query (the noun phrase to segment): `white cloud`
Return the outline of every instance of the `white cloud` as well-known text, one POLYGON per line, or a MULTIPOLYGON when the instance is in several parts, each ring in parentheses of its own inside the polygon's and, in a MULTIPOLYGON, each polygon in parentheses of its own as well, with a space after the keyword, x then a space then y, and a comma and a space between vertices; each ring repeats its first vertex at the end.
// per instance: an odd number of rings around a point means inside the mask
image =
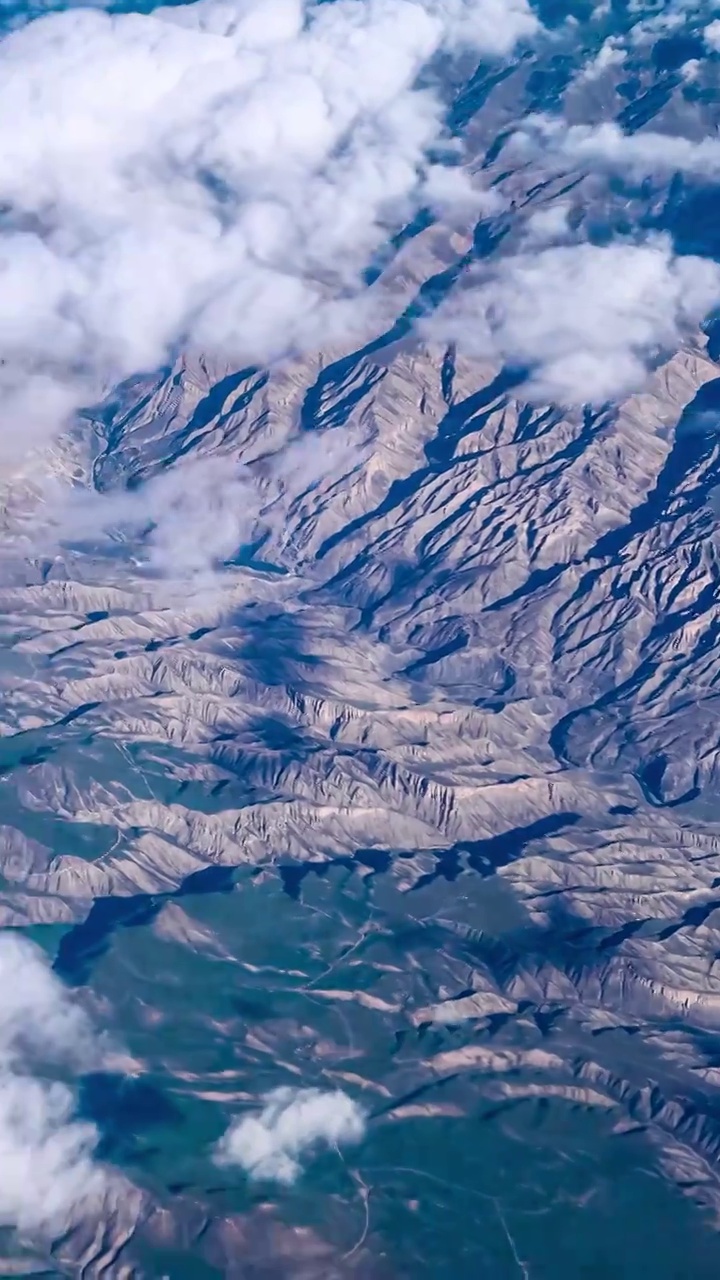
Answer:
POLYGON ((680 66, 680 74, 683 80, 687 83, 693 83, 698 79, 702 66, 701 60, 697 59, 690 59, 680 66))
POLYGON ((577 78, 579 82, 592 82, 602 77, 606 71, 613 67, 621 66, 627 60, 627 50, 623 48, 621 37, 609 37, 601 47, 595 58, 585 65, 577 78))
MULTIPOLYGON (((418 74, 440 48, 469 44, 489 54, 503 54, 538 26, 525 0, 345 0, 320 5, 294 0, 203 0, 143 16, 78 9, 42 17, 0 42, 0 450, 7 456, 42 438, 71 410, 127 375, 157 366, 182 343, 243 363, 265 362, 320 343, 356 326, 363 267, 393 225, 411 214, 423 197, 427 149, 442 138, 442 104, 431 91, 415 87, 418 74)), ((467 184, 457 194, 467 204, 467 184)))
POLYGON ((537 242, 548 242, 567 239, 569 233, 568 220, 571 209, 568 203, 561 201, 540 208, 529 217, 526 225, 525 232, 529 240, 537 242))
POLYGON ((0 1066, 12 1066, 35 1052, 54 1062, 84 1065, 95 1053, 94 1036, 87 1015, 70 997, 68 990, 59 982, 45 962, 42 952, 20 936, 3 931, 0 935, 0 1066))
POLYGON ((100 1205, 108 1188, 107 1173, 93 1158, 99 1135, 94 1125, 73 1119, 74 1099, 71 1090, 59 1083, 49 1083, 27 1076, 3 1072, 0 1076, 0 1225, 14 1227, 24 1234, 61 1234, 86 1210, 100 1205))
POLYGON ((427 205, 436 213, 447 218, 452 218, 455 212, 461 216, 473 215, 477 218, 498 213, 505 207, 505 202, 499 192, 493 189, 481 189, 470 173, 464 167, 441 164, 433 164, 427 169, 424 181, 423 194, 427 205))
POLYGON ((246 544, 271 532, 276 536, 276 549, 282 552, 289 524, 289 503, 320 486, 336 483, 365 462, 368 444, 354 432, 346 431, 328 436, 313 433, 278 443, 277 451, 248 466, 223 453, 198 454, 176 461, 170 469, 158 472, 139 487, 102 493, 85 489, 69 489, 53 480, 43 488, 42 525, 36 519, 27 532, 27 548, 33 555, 45 554, 55 540, 96 542, 102 532, 131 541, 136 564, 163 578, 158 594, 166 603, 189 596, 213 598, 218 588, 218 568, 246 544))
POLYGON ((536 399, 569 404, 608 401, 641 388, 651 362, 677 349, 687 332, 698 325, 720 296, 720 267, 699 258, 674 256, 669 238, 659 236, 641 245, 615 243, 602 248, 585 243, 555 246, 500 259, 492 276, 476 287, 460 290, 423 327, 428 337, 455 342, 465 353, 491 357, 531 369, 526 392, 536 399))
POLYGON ((443 0, 423 0, 427 8, 432 12, 441 16, 447 28, 446 42, 450 48, 469 48, 494 56, 504 56, 510 53, 519 40, 531 38, 541 28, 538 19, 525 0, 443 0))
POLYGON ((93 1158, 99 1135, 95 1125, 74 1118, 74 1094, 66 1084, 43 1077, 47 1065, 89 1070, 98 1063, 98 1046, 88 1017, 50 970, 41 951, 26 940, 6 932, 0 934, 0 1226, 18 1228, 22 1233, 59 1235, 84 1212, 99 1207, 110 1185, 110 1174, 93 1158))
POLYGON ((569 125, 559 117, 535 115, 528 118, 513 138, 513 146, 531 155, 540 154, 548 162, 598 169, 619 170, 641 176, 652 173, 665 174, 680 172, 704 178, 717 177, 720 172, 720 137, 709 136, 697 141, 682 137, 647 131, 625 134, 615 123, 607 122, 597 125, 569 125))
POLYGON ((706 46, 713 51, 720 51, 720 19, 715 19, 704 28, 703 35, 706 46))
POLYGON ((240 1166, 252 1179, 292 1183, 302 1171, 301 1157, 319 1146, 336 1146, 360 1142, 365 1132, 366 1120, 364 1111, 348 1096, 340 1091, 327 1092, 316 1089, 294 1089, 283 1086, 265 1095, 263 1108, 258 1115, 244 1117, 233 1122, 217 1146, 215 1158, 220 1165, 240 1166))
POLYGON ((234 555, 245 541, 250 539, 262 506, 262 493, 246 470, 225 455, 211 455, 178 462, 170 469, 157 474, 140 488, 100 494, 93 491, 68 491, 51 485, 46 492, 46 511, 52 530, 67 539, 92 539, 100 530, 118 532, 144 544, 144 560, 150 569, 169 577, 200 580, 195 583, 201 589, 205 578, 210 583, 214 565, 234 555))

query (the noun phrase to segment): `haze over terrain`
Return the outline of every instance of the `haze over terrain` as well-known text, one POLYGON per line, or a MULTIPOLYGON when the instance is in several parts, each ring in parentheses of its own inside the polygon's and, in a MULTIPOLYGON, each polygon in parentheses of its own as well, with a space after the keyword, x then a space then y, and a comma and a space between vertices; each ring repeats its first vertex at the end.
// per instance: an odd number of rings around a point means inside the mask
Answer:
POLYGON ((0 5, 0 1273, 112 1280, 260 1276, 281 1280, 598 1277, 712 1278, 720 1262, 720 809, 720 611, 720 12, 710 4, 500 0, 201 0, 169 7, 0 5))

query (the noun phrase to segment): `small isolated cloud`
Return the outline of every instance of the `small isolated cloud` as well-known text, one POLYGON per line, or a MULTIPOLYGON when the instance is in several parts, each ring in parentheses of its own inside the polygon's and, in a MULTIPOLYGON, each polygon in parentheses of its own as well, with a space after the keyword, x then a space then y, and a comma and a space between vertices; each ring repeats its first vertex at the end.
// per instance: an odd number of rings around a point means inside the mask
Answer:
POLYGON ((76 1119, 74 1092, 64 1083, 47 1079, 44 1072, 51 1066, 72 1070, 89 1069, 98 1062, 97 1043, 89 1020, 48 966, 42 952, 31 943, 8 932, 0 933, 0 1226, 16 1228, 24 1234, 59 1235, 84 1212, 100 1205, 110 1184, 108 1171, 94 1159, 99 1135, 95 1125, 76 1119))
POLYGON ((483 189, 466 169, 459 166, 452 167, 445 164, 435 164, 428 167, 424 178, 423 194, 428 207, 441 216, 451 219, 456 213, 462 216, 472 215, 476 218, 496 214, 505 207, 505 202, 500 193, 492 189, 483 189))
POLYGON ((421 328, 428 337, 454 343, 467 354, 490 357, 530 370, 526 392, 535 399, 566 404, 603 403, 639 389, 646 379, 648 369, 665 354, 673 352, 692 329, 697 327, 720 297, 720 267, 700 258, 674 255, 669 237, 659 236, 641 245, 617 243, 600 248, 589 243, 554 246, 501 259, 491 277, 477 286, 458 291, 421 328))
POLYGON ((571 206, 563 201, 559 201, 539 209, 528 218, 525 229, 525 234, 529 240, 538 243, 543 242, 547 243, 567 239, 569 232, 569 225, 568 221, 571 210, 571 206))
POLYGON ((327 1091, 281 1087, 265 1095, 263 1108, 258 1115, 244 1117, 233 1122, 217 1146, 215 1156, 216 1162, 223 1166, 239 1166, 254 1180, 271 1180, 286 1184, 292 1184, 302 1171, 301 1158, 319 1147, 333 1147, 361 1142, 365 1132, 366 1115, 362 1108, 342 1091, 327 1091))
POLYGON ((620 37, 609 37, 601 47, 596 57, 583 68, 578 77, 578 82, 588 83, 599 79, 611 68, 620 66, 627 60, 627 51, 623 46, 620 37))
POLYGON ((702 65, 701 61, 697 59, 690 59, 682 64, 679 70, 682 78, 686 83, 694 83, 699 77, 701 71, 702 65))

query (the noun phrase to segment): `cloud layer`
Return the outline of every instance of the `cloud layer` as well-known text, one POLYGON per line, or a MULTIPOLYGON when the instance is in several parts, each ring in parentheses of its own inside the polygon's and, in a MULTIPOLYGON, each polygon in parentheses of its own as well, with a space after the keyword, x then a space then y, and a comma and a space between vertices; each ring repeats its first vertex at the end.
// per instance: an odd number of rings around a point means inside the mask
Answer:
POLYGON ((286 1184, 293 1183, 302 1171, 301 1157, 320 1146, 331 1147, 356 1143, 363 1139, 366 1123, 365 1113, 349 1096, 340 1091, 327 1091, 283 1087, 275 1090, 265 1096, 263 1110, 257 1116, 246 1116, 232 1124, 217 1146, 215 1158, 218 1164, 225 1166, 239 1166, 254 1180, 271 1180, 286 1184))
MULTIPOLYGON (((444 106, 426 74, 439 52, 467 49, 501 58, 540 28, 526 0, 207 0, 144 15, 76 9, 38 19, 0 42, 0 462, 22 457, 34 441, 44 442, 83 404, 93 403, 122 378, 160 366, 183 347, 199 349, 234 368, 273 361, 366 331, 387 296, 364 285, 364 269, 394 229, 426 203, 446 216, 494 211, 500 199, 462 171, 444 127, 444 106)), ((567 403, 612 399, 640 387, 648 364, 675 346, 717 301, 718 269, 693 258, 675 258, 668 240, 606 246, 545 243, 570 238, 563 212, 553 229, 540 213, 531 224, 537 247, 496 259, 478 283, 456 293, 423 330, 475 353, 531 368, 530 396, 567 403)), ((154 525, 149 555, 155 569, 196 578, 233 553, 254 527, 268 496, 219 459, 193 460, 170 477, 157 477, 136 496, 104 501, 96 524, 154 525)), ((615 124, 569 126, 559 118, 534 115, 515 136, 514 146, 563 166, 706 174, 720 168, 720 143, 621 131, 615 124)), ((69 536, 85 516, 74 511, 65 523, 69 536)))
MULTIPOLYGON (((452 198, 452 186, 427 173, 427 151, 443 142, 442 104, 430 90, 416 87, 418 74, 441 48, 470 47, 501 55, 538 26, 525 0, 343 0, 317 5, 296 0, 201 0, 147 16, 78 9, 37 19, 0 44, 0 450, 22 454, 30 438, 42 439, 76 408, 125 376, 158 366, 183 343, 242 363, 265 362, 353 329, 370 299, 360 274, 390 230, 440 189, 444 203, 452 198)), ((457 193, 467 203, 467 183, 457 193)))

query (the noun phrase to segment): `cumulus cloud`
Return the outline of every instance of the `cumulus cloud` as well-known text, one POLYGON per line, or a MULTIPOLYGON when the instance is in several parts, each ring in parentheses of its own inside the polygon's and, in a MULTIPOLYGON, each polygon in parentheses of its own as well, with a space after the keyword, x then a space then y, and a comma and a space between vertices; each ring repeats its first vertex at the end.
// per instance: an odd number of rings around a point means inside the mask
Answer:
POLYGON ((342 1091, 328 1091, 282 1087, 265 1095, 263 1108, 258 1115, 244 1117, 233 1122, 217 1146, 215 1156, 216 1162, 223 1166, 240 1166, 252 1179, 277 1181, 286 1184, 294 1182, 302 1170, 301 1156, 321 1146, 332 1147, 360 1142, 365 1134, 366 1116, 361 1107, 342 1091))
POLYGON ((698 59, 690 59, 680 66, 680 74, 683 80, 687 83, 694 83, 699 77, 703 63, 698 59))
POLYGON ((107 1174, 93 1157, 99 1136, 94 1125, 73 1119, 74 1101, 71 1090, 59 1083, 47 1083, 27 1076, 9 1074, 0 1076, 0 1224, 18 1229, 23 1234, 61 1234, 85 1210, 100 1204, 107 1189, 107 1174))
POLYGON ((501 259, 489 279, 456 293, 422 328, 428 337, 456 343, 465 353, 488 357, 529 369, 526 393, 537 399, 568 404, 605 402, 641 388, 649 365, 677 349, 685 335, 700 323, 720 295, 720 267, 699 258, 674 256, 669 238, 660 235, 640 245, 617 242, 601 248, 587 243, 553 246, 501 259))
POLYGON ((599 79, 611 68, 620 66, 627 60, 627 50, 623 47, 621 37, 609 37, 601 47, 596 57, 586 64, 578 76, 578 82, 588 83, 599 79))
POLYGON ((428 167, 424 180, 423 193, 425 201, 433 211, 446 218, 452 218, 454 214, 466 215, 473 212, 476 217, 496 214, 505 207, 505 202, 498 191, 491 189, 484 189, 478 186, 476 181, 466 169, 459 166, 452 167, 445 164, 434 164, 428 167))
POLYGON ((448 47, 458 49, 467 48, 480 51, 491 56, 503 56, 509 54, 518 41, 535 35, 540 27, 537 17, 525 0, 443 0, 424 0, 427 8, 442 18, 446 28, 445 42, 448 47))
POLYGON ((512 146, 529 154, 540 155, 551 163, 596 169, 620 170, 640 177, 654 173, 667 175, 677 172, 704 178, 716 178, 720 173, 720 137, 710 136, 697 140, 650 131, 626 133, 615 123, 607 122, 596 125, 569 125, 562 118, 539 114, 528 117, 514 137, 512 146))
MULTIPOLYGON (((242 363, 264 363, 352 330, 358 323, 363 268, 391 229, 422 202, 427 183, 451 202, 453 185, 427 173, 427 151, 443 139, 443 104, 431 90, 417 87, 418 74, 440 49, 469 45, 488 54, 503 54, 538 26, 526 0, 336 0, 332 5, 300 0, 203 0, 145 15, 76 9, 38 19, 0 42, 0 451, 21 454, 32 439, 43 439, 75 409, 128 375, 157 367, 183 344, 242 363)), ((467 204, 469 188, 455 180, 458 198, 467 204)))
POLYGON ((49 968, 41 951, 29 942, 8 932, 0 934, 0 1226, 16 1228, 24 1234, 58 1235, 82 1213, 100 1204, 109 1186, 109 1175, 93 1156, 99 1138, 95 1125, 76 1119, 73 1090, 65 1083, 45 1077, 49 1067, 70 1071, 87 1070, 98 1063, 98 1045, 88 1018, 49 968))
POLYGON ((704 28, 703 35, 706 46, 712 51, 716 52, 720 51, 720 19, 715 19, 704 28))
POLYGON ((54 1061, 74 1065, 81 1065, 94 1055, 94 1036, 86 1013, 71 1000, 69 993, 48 967, 40 950, 18 935, 5 931, 0 934, 0 1063, 12 1066, 28 1054, 42 1054, 54 1061))
POLYGON ((528 241, 541 242, 549 242, 566 239, 569 234, 569 217, 571 210, 570 205, 562 200, 539 209, 528 218, 525 228, 525 234, 528 241))

